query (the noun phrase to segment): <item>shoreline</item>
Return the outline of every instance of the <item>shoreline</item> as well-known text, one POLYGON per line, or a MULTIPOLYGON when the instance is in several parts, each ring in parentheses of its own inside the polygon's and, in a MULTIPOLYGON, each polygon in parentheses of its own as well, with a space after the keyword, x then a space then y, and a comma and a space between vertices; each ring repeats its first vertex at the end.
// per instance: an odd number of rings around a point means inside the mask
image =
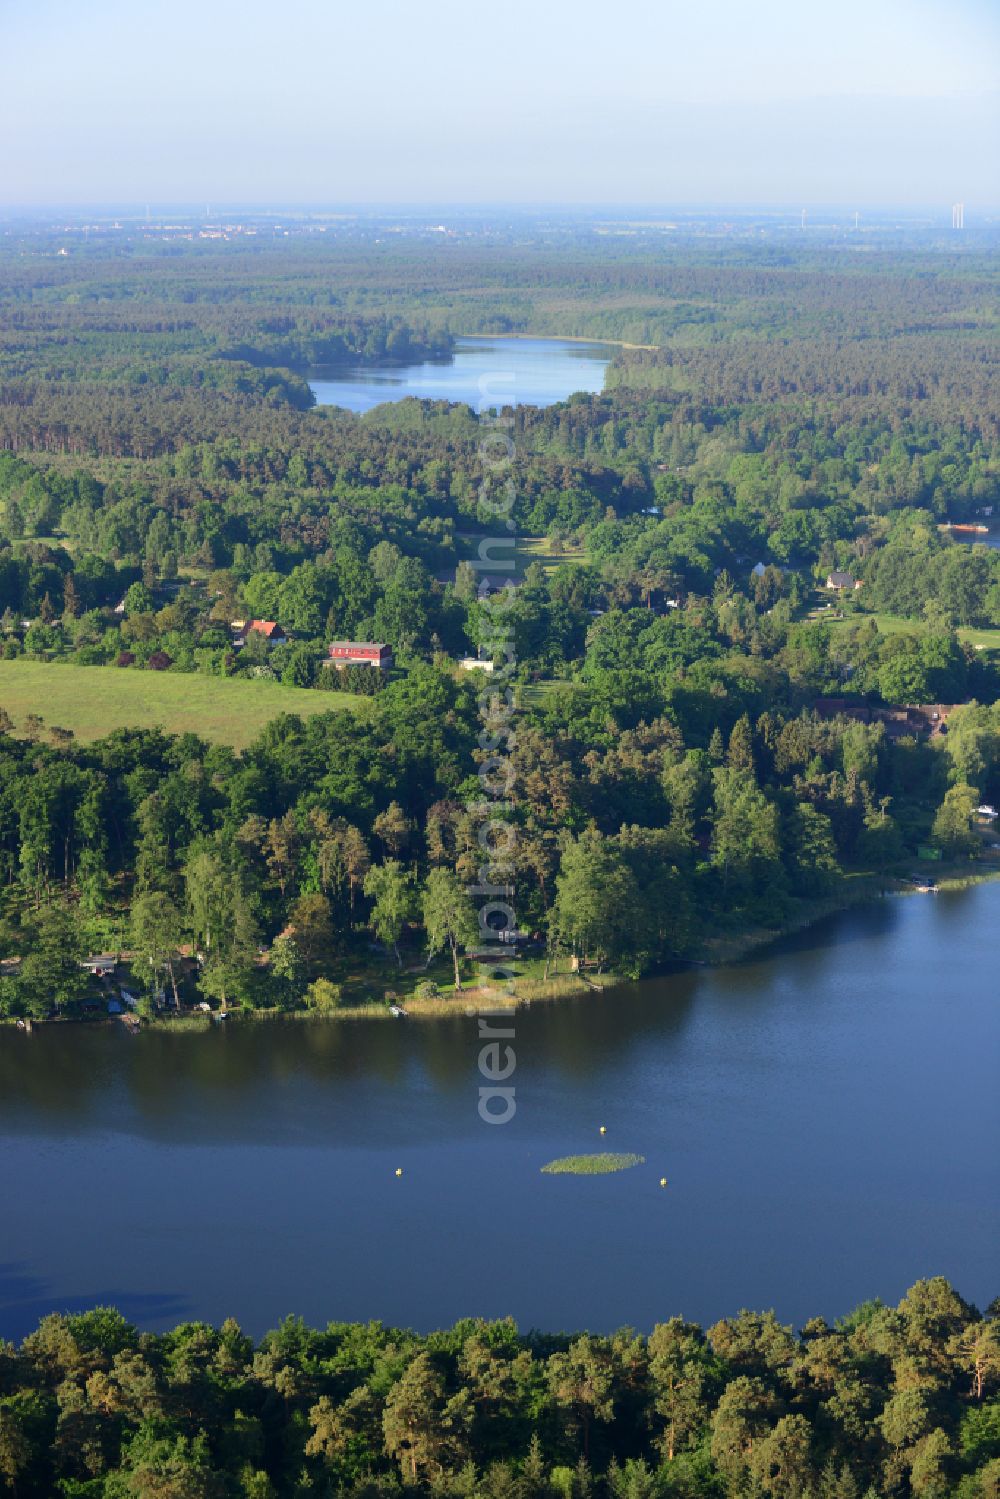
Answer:
MULTIPOLYGON (((465 1003, 457 1003, 455 997, 405 1001, 408 1017, 430 1019, 461 1014, 482 1014, 500 1005, 511 1005, 515 1011, 541 1003, 597 992, 604 992, 694 968, 713 968, 734 965, 829 918, 870 901, 920 894, 897 876, 860 875, 835 894, 806 903, 779 928, 755 928, 705 943, 698 956, 676 960, 635 979, 624 977, 611 970, 598 974, 560 973, 546 979, 528 978, 513 981, 513 992, 470 989, 463 992, 465 1003)), ((1000 867, 971 873, 960 863, 945 866, 936 878, 938 891, 957 890, 1000 879, 1000 867)), ((283 1012, 296 1018, 392 1018, 381 1003, 338 1009, 326 1017, 317 1017, 305 1011, 283 1012)), ((263 1017, 275 1012, 259 1012, 263 1017)))
MULTIPOLYGON (((825 920, 869 901, 921 893, 905 884, 899 876, 860 875, 835 894, 806 903, 779 928, 759 927, 710 940, 695 957, 675 960, 634 980, 610 970, 600 974, 558 973, 546 978, 527 977, 513 981, 511 990, 473 988, 428 999, 400 995, 406 1017, 392 1016, 384 1000, 348 1005, 330 1011, 233 1008, 225 1012, 164 1014, 143 1018, 141 1028, 162 1031, 206 1031, 221 1023, 260 1021, 322 1022, 411 1019, 427 1021, 460 1016, 471 1017, 508 1007, 515 1013, 538 1003, 548 1003, 592 993, 604 994, 620 988, 695 968, 714 968, 735 965, 825 920)), ((937 880, 937 891, 958 890, 1000 879, 1000 868, 970 872, 960 862, 944 866, 937 880)), ((32 1020, 31 1028, 66 1025, 113 1025, 122 1023, 107 1016, 95 1021, 66 1017, 57 1020, 32 1020)), ((16 1017, 0 1018, 0 1029, 18 1027, 16 1017)))
POLYGON ((454 338, 463 338, 493 340, 503 339, 508 340, 547 340, 585 344, 640 351, 655 352, 662 345, 645 345, 612 338, 596 338, 591 336, 530 332, 505 332, 503 333, 455 333, 454 338))

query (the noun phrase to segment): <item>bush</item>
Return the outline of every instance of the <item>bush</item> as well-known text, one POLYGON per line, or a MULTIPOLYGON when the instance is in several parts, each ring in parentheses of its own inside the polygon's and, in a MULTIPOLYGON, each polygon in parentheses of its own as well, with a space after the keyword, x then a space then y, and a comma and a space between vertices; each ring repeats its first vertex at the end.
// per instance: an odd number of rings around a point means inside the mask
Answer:
POLYGON ((339 1007, 342 997, 342 986, 324 978, 318 978, 308 986, 305 992, 305 1001, 309 1008, 321 1012, 328 1012, 339 1007))
POLYGON ((438 984, 431 980, 422 980, 417 984, 414 992, 416 997, 420 999, 430 999, 438 997, 440 992, 438 984))

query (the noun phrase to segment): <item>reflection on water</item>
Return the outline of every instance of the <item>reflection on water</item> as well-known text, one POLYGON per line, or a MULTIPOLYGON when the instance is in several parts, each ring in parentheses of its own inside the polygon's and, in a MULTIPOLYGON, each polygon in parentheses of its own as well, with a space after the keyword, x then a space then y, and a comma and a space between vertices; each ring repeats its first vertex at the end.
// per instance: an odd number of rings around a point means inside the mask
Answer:
POLYGON ((678 1311, 705 1321, 743 1305, 774 1305, 787 1320, 840 1313, 870 1294, 893 1299, 917 1276, 942 1272, 982 1303, 995 1294, 999 1049, 992 933, 1000 910, 1000 885, 951 894, 890 900, 841 915, 729 970, 693 969, 608 993, 537 1006, 516 1016, 517 1115, 508 1127, 490 1128, 478 1118, 477 1022, 463 1014, 434 1023, 283 1021, 130 1037, 119 1027, 97 1025, 0 1032, 0 1196, 7 1205, 0 1242, 0 1336, 47 1308, 110 1298, 148 1325, 232 1313, 258 1331, 293 1309, 313 1320, 378 1317, 428 1328, 468 1314, 513 1315, 526 1327, 645 1325, 678 1311), (552 1157, 598 1147, 601 1122, 611 1146, 644 1154, 648 1166, 610 1178, 542 1177, 538 1167, 552 1157))

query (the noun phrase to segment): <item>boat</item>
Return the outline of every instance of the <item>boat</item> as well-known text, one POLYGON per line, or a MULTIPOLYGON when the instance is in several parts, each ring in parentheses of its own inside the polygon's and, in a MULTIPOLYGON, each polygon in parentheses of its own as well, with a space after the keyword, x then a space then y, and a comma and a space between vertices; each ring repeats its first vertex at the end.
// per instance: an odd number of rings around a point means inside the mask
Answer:
POLYGON ((989 527, 981 524, 967 523, 951 523, 949 529, 956 532, 987 535, 989 532, 989 527))
POLYGON ((390 1004, 389 1009, 389 1013, 395 1018, 407 1018, 407 1011, 401 1006, 394 1004, 390 1004))
POLYGON ((920 875, 915 875, 910 878, 909 883, 913 886, 918 893, 936 893, 938 888, 936 881, 928 877, 920 875))

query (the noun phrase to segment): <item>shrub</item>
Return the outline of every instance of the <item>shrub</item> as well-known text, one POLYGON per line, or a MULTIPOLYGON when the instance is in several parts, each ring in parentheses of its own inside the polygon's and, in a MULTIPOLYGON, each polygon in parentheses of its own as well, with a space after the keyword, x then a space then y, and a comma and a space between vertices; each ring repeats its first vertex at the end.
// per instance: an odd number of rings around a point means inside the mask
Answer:
POLYGON ((342 992, 342 986, 324 978, 318 978, 308 986, 305 992, 305 1001, 310 1008, 320 1012, 327 1012, 337 1008, 341 1004, 342 992))

